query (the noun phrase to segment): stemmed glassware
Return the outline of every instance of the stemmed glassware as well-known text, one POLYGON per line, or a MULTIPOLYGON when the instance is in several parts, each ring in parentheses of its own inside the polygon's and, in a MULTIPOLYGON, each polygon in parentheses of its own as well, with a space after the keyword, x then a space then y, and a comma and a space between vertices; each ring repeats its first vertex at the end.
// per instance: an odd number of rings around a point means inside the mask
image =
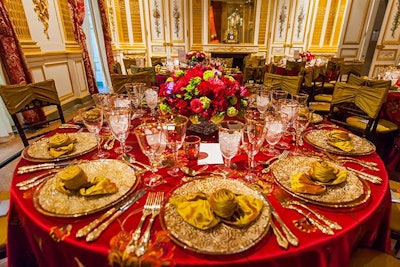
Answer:
POLYGON ((126 107, 114 107, 107 111, 106 114, 109 123, 110 129, 115 139, 117 139, 120 143, 120 147, 116 148, 114 151, 121 154, 121 156, 128 152, 126 148, 126 140, 128 136, 130 131, 131 115, 131 109, 126 107))
POLYGON ((295 94, 291 96, 292 98, 292 100, 296 101, 298 104, 304 107, 308 106, 307 105, 307 102, 309 95, 304 93, 297 93, 299 94, 295 94))
POLYGON ((287 116, 286 114, 282 114, 278 112, 270 111, 272 112, 268 112, 265 116, 265 120, 266 122, 265 127, 268 129, 266 134, 265 139, 269 145, 268 149, 263 149, 262 152, 267 155, 270 156, 275 156, 279 154, 279 150, 275 149, 275 145, 278 143, 281 138, 285 128, 284 122, 285 124, 286 120, 281 118, 283 117, 281 116, 287 116))
POLYGON ((160 180, 163 179, 161 175, 156 174, 158 165, 155 157, 157 153, 162 145, 163 128, 160 123, 154 122, 156 123, 143 123, 136 127, 134 130, 135 135, 138 141, 140 147, 143 153, 148 157, 150 164, 152 168, 152 175, 148 176, 143 179, 144 184, 151 187, 157 185, 160 180))
POLYGON ((259 91, 256 98, 257 110, 262 114, 267 111, 271 98, 271 93, 267 91, 259 91))
POLYGON ((298 111, 295 116, 294 123, 294 127, 296 135, 295 151, 294 152, 295 155, 301 154, 299 151, 299 146, 303 146, 303 142, 302 135, 308 126, 311 120, 312 116, 312 111, 307 108, 303 107, 298 109, 298 111))
POLYGON ((153 87, 146 89, 145 92, 144 92, 147 105, 151 110, 150 116, 154 116, 156 115, 155 108, 157 107, 158 99, 158 92, 157 88, 153 87))
POLYGON ((250 182, 258 176, 254 173, 256 167, 255 156, 259 151, 265 139, 266 134, 267 130, 265 126, 265 120, 262 114, 256 111, 250 111, 245 114, 245 124, 243 133, 242 146, 246 152, 248 156, 248 168, 249 170, 245 177, 250 182))
POLYGON ((181 115, 173 115, 169 115, 161 119, 162 126, 164 131, 165 137, 166 142, 168 147, 172 150, 174 159, 174 164, 168 172, 168 174, 175 177, 179 175, 178 156, 178 151, 182 146, 186 135, 186 131, 188 122, 188 118, 181 115))
POLYGON ((96 136, 97 144, 97 152, 94 156, 93 154, 93 159, 99 159, 108 158, 110 155, 106 152, 102 150, 101 144, 101 140, 100 131, 102 127, 103 123, 103 111, 101 107, 95 106, 91 106, 89 107, 81 108, 79 111, 79 115, 80 115, 84 124, 89 131, 91 133, 95 135, 96 136))
POLYGON ((279 111, 281 103, 285 100, 287 99, 288 93, 287 91, 281 90, 273 90, 272 95, 272 99, 271 97, 272 103, 274 110, 279 111))
POLYGON ((221 152, 224 159, 224 166, 221 170, 227 173, 231 172, 231 160, 238 152, 242 138, 242 134, 244 126, 242 122, 234 120, 229 121, 223 121, 218 127, 219 143, 221 152))

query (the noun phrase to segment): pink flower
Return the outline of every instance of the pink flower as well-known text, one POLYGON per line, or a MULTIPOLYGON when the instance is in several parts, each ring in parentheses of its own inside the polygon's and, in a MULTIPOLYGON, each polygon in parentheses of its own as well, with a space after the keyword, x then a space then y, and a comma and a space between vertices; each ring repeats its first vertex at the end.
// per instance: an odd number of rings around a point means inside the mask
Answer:
POLYGON ((203 105, 199 98, 195 98, 191 100, 190 105, 191 110, 195 113, 201 113, 204 109, 203 110, 203 105))

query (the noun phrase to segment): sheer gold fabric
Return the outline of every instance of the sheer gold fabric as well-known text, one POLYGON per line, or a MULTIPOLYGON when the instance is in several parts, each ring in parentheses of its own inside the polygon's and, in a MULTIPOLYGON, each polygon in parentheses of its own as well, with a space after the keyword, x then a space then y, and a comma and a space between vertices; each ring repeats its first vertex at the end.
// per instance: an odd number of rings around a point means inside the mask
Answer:
POLYGON ((386 99, 390 85, 390 83, 385 86, 384 88, 382 84, 378 84, 377 87, 373 87, 365 85, 358 85, 346 83, 337 83, 334 90, 332 100, 332 104, 347 102, 352 102, 359 108, 372 118, 376 118, 379 114, 381 108, 386 99))
POLYGON ((44 81, 22 85, 14 85, 0 86, 0 94, 10 114, 13 115, 19 112, 23 109, 34 100, 38 100, 46 102, 57 105, 61 103, 59 99, 54 80, 53 79, 44 81))
POLYGON ((279 88, 293 95, 299 93, 303 77, 301 76, 285 76, 277 74, 267 73, 265 73, 264 78, 264 85, 272 85, 273 88, 279 88))
POLYGON ((125 91, 125 84, 128 83, 135 83, 140 82, 145 83, 148 85, 146 86, 151 86, 151 73, 148 71, 142 71, 144 72, 140 72, 130 75, 126 75, 112 74, 111 76, 111 80, 113 88, 114 93, 124 93, 125 91))

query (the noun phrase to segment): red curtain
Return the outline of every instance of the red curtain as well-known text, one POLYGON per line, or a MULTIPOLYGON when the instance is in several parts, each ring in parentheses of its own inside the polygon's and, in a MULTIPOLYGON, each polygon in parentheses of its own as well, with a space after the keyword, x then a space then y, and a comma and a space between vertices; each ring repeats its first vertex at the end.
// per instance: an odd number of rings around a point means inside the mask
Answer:
POLYGON ((86 44, 86 39, 85 35, 81 26, 82 26, 85 16, 85 11, 84 0, 68 0, 70 11, 71 19, 73 23, 75 38, 82 50, 82 55, 88 83, 89 90, 91 94, 98 93, 98 89, 96 83, 96 81, 89 56, 88 50, 86 44))
POLYGON ((8 77, 11 84, 16 84, 31 83, 33 79, 26 63, 22 49, 20 45, 19 41, 9 17, 7 10, 2 0, 0 2, 0 56, 4 64, 4 67, 8 77))
MULTIPOLYGON (((22 48, 9 17, 8 12, 4 4, 3 0, 0 0, 0 57, 2 61, 8 78, 11 84, 22 84, 31 83, 33 80, 26 61, 24 55, 22 48)), ((46 117, 42 109, 36 109, 23 112, 24 124, 30 124, 46 120, 46 117)))
POLYGON ((106 13, 107 11, 104 0, 98 0, 99 11, 101 16, 103 35, 104 41, 108 67, 110 74, 114 74, 113 66, 114 60, 112 50, 112 44, 111 46, 112 40, 106 13))

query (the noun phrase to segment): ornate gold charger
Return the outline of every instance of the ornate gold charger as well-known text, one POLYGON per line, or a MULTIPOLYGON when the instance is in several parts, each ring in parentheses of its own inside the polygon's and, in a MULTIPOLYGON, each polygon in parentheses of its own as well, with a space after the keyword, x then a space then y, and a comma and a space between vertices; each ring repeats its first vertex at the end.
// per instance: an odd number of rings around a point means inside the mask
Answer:
MULTIPOLYGON (((290 194, 308 202, 322 206, 339 208, 340 207, 352 207, 357 206, 365 202, 369 199, 371 191, 368 185, 365 181, 361 180, 353 173, 349 171, 346 181, 338 185, 328 186, 326 192, 319 195, 317 195, 293 192, 291 188, 291 179, 292 175, 302 172, 308 172, 314 162, 320 160, 319 158, 302 156, 292 156, 279 160, 272 164, 271 168, 277 184, 290 194)), ((328 162, 337 168, 344 169, 344 167, 340 166, 333 162, 328 162)))
POLYGON ((254 222, 243 228, 235 228, 222 223, 208 230, 201 230, 192 226, 184 221, 182 217, 177 212, 173 205, 167 202, 160 217, 162 225, 173 241, 184 248, 203 254, 222 255, 233 254, 245 251, 253 246, 263 238, 268 231, 270 222, 270 210, 268 205, 262 195, 257 191, 248 187, 242 182, 238 180, 210 177, 212 178, 197 179, 190 182, 186 183, 175 189, 170 197, 177 196, 181 196, 201 191, 209 195, 219 189, 224 188, 231 190, 234 194, 245 194, 260 199, 264 201, 264 205, 260 215, 254 222))
POLYGON ((78 164, 83 170, 88 177, 89 181, 92 177, 99 176, 106 177, 116 184, 118 188, 118 192, 114 194, 110 194, 90 197, 78 195, 67 195, 56 190, 57 174, 53 176, 36 189, 33 199, 35 208, 40 212, 46 215, 57 217, 77 217, 97 212, 101 210, 109 207, 119 202, 128 194, 136 188, 138 180, 133 169, 125 163, 121 161, 110 159, 105 159, 101 160, 91 161, 78 164))
POLYGON ((304 134, 304 140, 313 146, 322 150, 337 154, 343 155, 356 156, 367 155, 371 154, 376 151, 375 145, 366 139, 351 133, 349 133, 350 140, 354 148, 351 152, 346 152, 338 148, 332 146, 327 143, 327 133, 332 130, 326 129, 316 129, 308 131, 304 134))
POLYGON ((68 133, 72 138, 76 139, 73 151, 60 157, 54 158, 50 155, 47 143, 50 137, 43 138, 33 143, 23 150, 22 157, 30 161, 37 162, 48 162, 64 160, 76 157, 84 154, 89 152, 93 150, 97 147, 97 142, 95 137, 93 134, 80 132, 81 133, 68 133))

